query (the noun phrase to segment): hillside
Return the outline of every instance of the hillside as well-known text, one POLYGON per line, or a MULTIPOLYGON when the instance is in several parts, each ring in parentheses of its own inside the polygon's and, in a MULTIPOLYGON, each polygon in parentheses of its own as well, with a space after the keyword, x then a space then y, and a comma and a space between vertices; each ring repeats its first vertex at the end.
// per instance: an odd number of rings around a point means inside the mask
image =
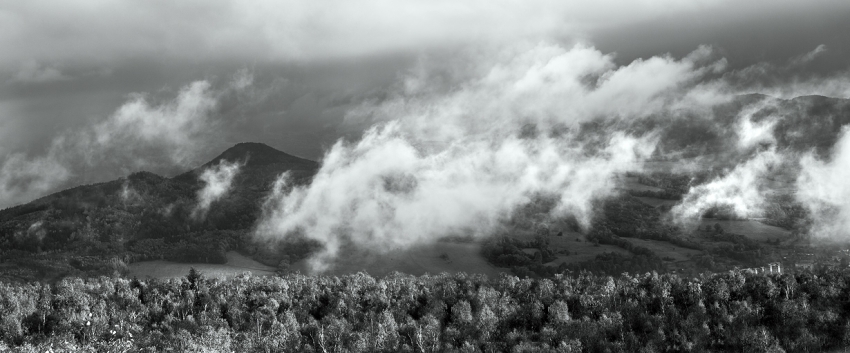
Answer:
MULTIPOLYGON (((707 211, 694 230, 671 224, 667 213, 692 186, 707 181, 748 157, 753 151, 737 147, 741 116, 747 115, 753 124, 771 124, 775 148, 794 153, 813 151, 826 157, 850 119, 850 100, 811 96, 784 100, 761 95, 746 95, 719 106, 706 116, 656 117, 633 127, 633 132, 657 131, 661 137, 656 157, 647 163, 646 172, 618 176, 618 195, 596 202, 593 222, 588 229, 580 229, 575 219, 547 219, 555 202, 544 197, 515 210, 498 233, 477 244, 436 244, 435 251, 411 250, 411 256, 396 255, 364 261, 363 255, 341 255, 334 273, 368 272, 382 275, 396 270, 419 274, 428 271, 468 271, 459 259, 470 259, 488 272, 511 271, 518 275, 548 276, 568 270, 588 270, 600 273, 618 274, 624 271, 675 271, 694 274, 740 267, 759 267, 771 262, 800 258, 797 253, 815 253, 803 241, 806 214, 791 195, 787 180, 793 180, 792 174, 772 175, 775 192, 759 219, 736 219, 720 208, 707 211), (698 159, 701 169, 677 173, 676 164, 698 159)), ((306 271, 305 257, 322 245, 302 238, 277 246, 255 244, 249 235, 260 214, 260 207, 276 179, 286 171, 295 183, 308 184, 320 166, 316 162, 292 156, 261 143, 239 143, 197 167, 171 178, 141 171, 116 180, 64 190, 0 212, 0 275, 13 280, 53 280, 69 275, 128 273, 127 264, 148 260, 180 262, 186 264, 225 264, 227 252, 236 250, 270 267, 306 271), (201 175, 224 162, 241 165, 229 192, 214 202, 202 217, 197 217, 198 193, 204 186, 201 175)), ((582 138, 593 139, 595 134, 606 134, 605 122, 584 125, 582 138)), ((829 258, 835 254, 824 250, 821 257, 829 258)))
POLYGON ((742 128, 740 119, 748 114, 753 125, 773 124, 772 133, 777 149, 798 152, 807 152, 813 149, 822 156, 828 155, 840 135, 843 126, 850 124, 850 100, 846 99, 817 96, 802 96, 789 99, 783 99, 757 94, 750 94, 737 97, 731 101, 713 108, 709 117, 687 116, 674 118, 660 117, 653 121, 650 128, 660 128, 662 137, 658 151, 662 153, 676 153, 680 157, 707 157, 716 156, 719 161, 724 156, 737 154, 739 134, 742 128))
MULTIPOLYGON (((694 275, 740 268, 751 268, 762 271, 769 263, 778 263, 790 271, 817 263, 833 265, 841 261, 850 261, 846 244, 822 244, 808 239, 811 220, 807 211, 794 197, 797 168, 790 157, 785 165, 757 178, 766 193, 761 210, 748 218, 736 215, 728 205, 719 204, 707 209, 689 224, 680 224, 669 212, 692 188, 728 174, 733 168, 771 146, 784 155, 795 156, 812 152, 825 159, 831 158, 833 147, 850 121, 850 100, 817 96, 807 96, 785 99, 753 94, 740 96, 702 115, 657 116, 634 124, 633 132, 659 132, 660 140, 653 159, 645 163, 643 172, 626 173, 617 177, 617 195, 596 201, 594 217, 588 229, 578 229, 569 219, 544 222, 552 204, 540 199, 515 213, 511 227, 483 243, 483 253, 490 263, 519 275, 549 277, 570 270, 612 275, 653 271, 694 275), (765 128, 763 135, 755 137, 751 145, 741 145, 739 141, 745 120, 765 128)), ((603 135, 608 128, 604 123, 595 122, 585 127, 586 136, 603 135)))
POLYGON ((4 255, 0 270, 7 278, 30 279, 49 278, 70 274, 121 271, 127 262, 143 259, 168 259, 184 261, 222 262, 225 251, 242 248, 247 234, 259 215, 262 200, 280 174, 288 171, 296 183, 307 183, 319 166, 316 162, 296 157, 259 143, 240 143, 228 149, 210 161, 188 172, 169 178, 146 172, 137 172, 117 180, 77 187, 52 194, 27 203, 0 211, 0 248, 4 255), (217 165, 222 161, 243 164, 228 193, 212 204, 206 217, 193 217, 198 192, 204 185, 198 177, 205 169, 217 165))

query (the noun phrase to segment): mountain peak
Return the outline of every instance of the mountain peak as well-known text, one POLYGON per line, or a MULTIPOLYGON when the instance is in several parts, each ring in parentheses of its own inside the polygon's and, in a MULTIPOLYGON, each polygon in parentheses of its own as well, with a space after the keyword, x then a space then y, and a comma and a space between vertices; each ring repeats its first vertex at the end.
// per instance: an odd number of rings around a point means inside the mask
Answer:
POLYGON ((230 162, 244 162, 248 166, 255 166, 273 164, 286 164, 291 165, 291 169, 314 169, 318 166, 317 162, 291 155, 276 149, 263 143, 251 142, 241 142, 229 148, 213 159, 202 166, 204 167, 219 164, 222 160, 226 160, 230 162))

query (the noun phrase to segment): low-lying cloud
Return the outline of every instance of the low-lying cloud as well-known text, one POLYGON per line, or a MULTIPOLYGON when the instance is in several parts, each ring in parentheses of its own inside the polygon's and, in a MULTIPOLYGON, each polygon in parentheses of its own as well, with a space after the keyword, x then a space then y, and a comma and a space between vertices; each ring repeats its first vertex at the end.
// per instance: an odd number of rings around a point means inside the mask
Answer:
MULTIPOLYGON (((767 188, 765 181, 788 157, 777 149, 774 128, 781 117, 773 115, 755 118, 776 104, 775 99, 765 98, 744 106, 732 122, 733 127, 732 131, 737 135, 730 141, 736 141, 729 149, 720 154, 734 164, 716 176, 701 184, 692 186, 680 202, 671 209, 670 215, 675 222, 691 226, 694 221, 702 217, 709 211, 718 212, 717 216, 737 218, 760 217, 764 211, 767 188)), ((714 162, 698 163, 692 172, 705 172, 714 162)))
POLYGON ((209 119, 217 103, 215 93, 211 91, 209 81, 196 81, 182 88, 174 99, 157 105, 151 104, 145 95, 136 95, 123 105, 108 119, 98 124, 89 132, 83 132, 92 138, 92 153, 108 152, 109 156, 99 156, 95 158, 112 158, 116 156, 126 163, 128 155, 134 155, 136 167, 147 165, 151 158, 168 157, 170 163, 180 165, 188 161, 203 147, 206 137, 215 132, 215 121, 209 119), (139 153, 141 149, 147 149, 150 154, 148 158, 139 153))
POLYGON ((776 139, 774 135, 774 129, 780 118, 773 116, 768 116, 755 122, 754 116, 773 104, 773 99, 763 99, 744 108, 738 117, 736 124, 736 129, 738 140, 737 146, 739 150, 747 151, 762 145, 776 145, 776 139))
MULTIPOLYGON (((429 242, 446 235, 484 236, 497 230, 514 211, 540 195, 558 200, 550 217, 574 216, 586 226, 593 217, 590 204, 613 193, 616 174, 639 170, 655 150, 658 132, 639 128, 644 121, 663 126, 671 119, 704 119, 710 124, 720 123, 715 107, 733 102, 738 95, 765 89, 792 94, 805 93, 817 77, 771 83, 770 72, 752 68, 727 72, 727 61, 706 45, 679 59, 664 54, 617 66, 612 56, 582 43, 569 48, 547 44, 517 45, 470 50, 449 61, 423 59, 379 99, 365 102, 346 114, 347 123, 373 125, 358 142, 339 141, 326 153, 320 170, 310 186, 291 185, 284 176, 269 199, 256 233, 260 239, 276 239, 298 234, 324 242, 326 250, 311 260, 313 270, 327 270, 342 246, 353 245, 382 252, 429 242), (749 82, 739 79, 746 76, 760 79, 749 82)), ((744 107, 730 125, 717 129, 737 134, 717 157, 734 163, 718 176, 694 187, 671 212, 680 223, 695 220, 711 209, 722 209, 733 217, 762 217, 770 191, 766 177, 797 165, 798 155, 778 148, 774 129, 785 117, 773 110, 776 99, 761 99, 744 107)), ((824 51, 822 47, 795 60, 802 66, 824 51)), ((831 89, 848 85, 840 80, 831 89)))
POLYGON ((759 217, 764 210, 764 206, 767 189, 764 182, 766 177, 776 170, 783 160, 783 156, 773 147, 758 153, 750 159, 737 165, 729 172, 706 183, 695 186, 690 189, 681 202, 672 208, 671 215, 677 220, 687 222, 702 217, 705 212, 711 209, 719 210, 730 213, 724 216, 739 218, 759 217))
POLYGON ((219 164, 205 169, 198 178, 204 183, 204 187, 197 192, 197 203, 192 213, 192 217, 196 219, 203 219, 209 210, 212 203, 224 197, 231 189, 233 180, 241 170, 243 163, 235 162, 229 162, 225 160, 221 160, 219 164))
POLYGON ((253 81, 249 72, 241 71, 233 79, 215 89, 210 81, 197 81, 184 86, 170 99, 154 99, 145 94, 136 94, 105 119, 92 125, 63 133, 55 137, 44 155, 27 155, 16 153, 6 155, 0 169, 0 207, 28 201, 64 186, 69 182, 82 183, 117 177, 135 171, 149 169, 164 171, 182 170, 198 160, 201 152, 205 152, 220 137, 222 118, 217 111, 222 95, 247 90, 253 81))
POLYGON ((313 270, 326 270, 341 247, 349 244, 381 252, 430 242, 447 235, 484 236, 493 232, 517 209, 541 195, 558 200, 550 217, 574 216, 586 227, 592 217, 591 202, 613 194, 616 174, 639 170, 655 149, 656 133, 626 133, 632 123, 661 113, 700 112, 721 97, 700 84, 701 78, 723 69, 725 61, 713 58, 712 50, 703 47, 681 60, 666 56, 639 60, 624 66, 614 65, 612 57, 584 44, 568 48, 545 44, 500 50, 494 53, 472 53, 462 62, 432 64, 425 61, 398 83, 385 100, 369 102, 350 112, 346 119, 376 124, 357 143, 337 142, 324 157, 322 167, 309 186, 288 185, 284 175, 266 205, 266 213, 257 228, 257 237, 277 239, 297 233, 323 242, 326 250, 311 260, 313 270), (594 121, 611 125, 607 128, 579 133, 583 123, 594 121))
POLYGON ((850 137, 846 126, 834 148, 831 160, 823 160, 818 158, 813 154, 807 154, 800 161, 801 171, 796 182, 797 192, 797 198, 810 212, 813 223, 810 233, 814 238, 839 239, 847 240, 850 235, 850 182, 850 137))
POLYGON ((500 141, 477 140, 460 141, 438 152, 428 153, 416 148, 394 122, 371 130, 356 144, 337 143, 325 157, 322 168, 309 186, 284 191, 285 181, 279 183, 272 197, 268 217, 260 226, 259 233, 265 236, 279 236, 299 232, 325 243, 327 251, 313 261, 314 270, 322 270, 343 244, 348 242, 379 252, 430 242, 441 236, 458 235, 481 237, 489 234, 517 207, 531 201, 533 196, 540 194, 555 196, 560 201, 554 215, 572 214, 588 224, 592 199, 610 195, 613 189, 612 175, 634 168, 636 163, 650 155, 653 147, 652 141, 617 134, 613 135, 599 155, 586 156, 579 146, 571 146, 567 141, 546 137, 530 140, 509 136, 500 141))
POLYGON ((59 148, 53 146, 46 155, 33 158, 20 153, 8 155, 0 166, 0 207, 9 206, 30 200, 34 198, 45 194, 70 178, 72 174, 69 168, 61 158, 59 148))

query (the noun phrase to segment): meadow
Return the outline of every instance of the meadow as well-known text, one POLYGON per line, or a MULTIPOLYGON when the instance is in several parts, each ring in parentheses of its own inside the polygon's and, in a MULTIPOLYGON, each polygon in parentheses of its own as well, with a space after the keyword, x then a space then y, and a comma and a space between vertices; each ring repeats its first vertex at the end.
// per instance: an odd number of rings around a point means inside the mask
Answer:
POLYGON ((701 219, 699 223, 700 227, 719 225, 727 232, 743 235, 752 240, 763 242, 777 240, 784 240, 790 236, 791 232, 782 228, 769 225, 753 220, 727 220, 705 219, 701 219))
MULTIPOLYGON (((453 242, 441 241, 436 243, 418 246, 405 250, 399 250, 384 254, 378 254, 369 251, 348 248, 343 250, 331 266, 324 274, 338 276, 360 272, 364 272, 374 276, 384 276, 396 271, 408 274, 417 275, 465 272, 483 274, 495 279, 502 273, 510 271, 493 266, 481 254, 481 243, 453 242)), ((306 273, 311 273, 307 261, 300 261, 292 266, 291 270, 306 273)))
POLYGON ((250 258, 244 256, 234 251, 226 252, 227 264, 189 263, 179 263, 161 260, 145 261, 136 262, 129 265, 129 273, 127 277, 131 278, 135 277, 140 279, 147 278, 165 279, 186 277, 192 267, 208 278, 227 278, 240 275, 246 272, 250 272, 256 276, 274 275, 275 268, 264 265, 250 258))

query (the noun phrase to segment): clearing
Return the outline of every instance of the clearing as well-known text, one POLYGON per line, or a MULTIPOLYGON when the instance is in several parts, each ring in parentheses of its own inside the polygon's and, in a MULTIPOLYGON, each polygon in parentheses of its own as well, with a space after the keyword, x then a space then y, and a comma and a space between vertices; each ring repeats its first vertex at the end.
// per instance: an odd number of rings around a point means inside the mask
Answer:
POLYGON ((128 277, 167 279, 185 277, 193 267, 207 278, 224 278, 236 276, 246 272, 250 272, 254 275, 264 276, 275 274, 275 268, 264 265, 240 254, 231 250, 226 255, 228 262, 224 264, 192 263, 179 263, 161 260, 135 262, 129 265, 130 271, 128 277))
MULTIPOLYGON (((481 243, 438 242, 437 243, 419 246, 406 250, 401 250, 384 254, 377 254, 362 250, 350 249, 341 249, 340 254, 327 272, 322 273, 328 275, 341 275, 364 272, 377 277, 384 276, 396 271, 408 274, 415 275, 465 272, 471 274, 476 273, 486 275, 491 278, 496 278, 501 273, 509 273, 509 269, 501 269, 490 264, 481 254, 481 243)), ((300 261, 292 266, 292 270, 309 273, 309 267, 305 261, 300 261)))
POLYGON ((676 262, 689 260, 692 256, 697 255, 702 253, 702 251, 681 247, 666 241, 632 238, 627 238, 627 240, 637 246, 641 246, 647 248, 661 258, 671 258, 676 262))
POLYGON ((779 227, 769 225, 753 220, 727 220, 705 219, 701 219, 699 223, 699 227, 712 226, 718 224, 727 232, 744 235, 750 239, 757 241, 769 241, 777 239, 782 240, 790 237, 790 231, 779 227))
POLYGON ((556 252, 562 250, 568 250, 571 255, 558 255, 558 259, 548 262, 547 265, 559 266, 562 263, 570 264, 592 260, 598 255, 608 252, 612 252, 627 255, 631 254, 630 252, 617 246, 602 244, 596 245, 586 239, 584 235, 576 232, 564 232, 564 236, 549 236, 549 248, 556 252))
POLYGON ((675 200, 663 199, 648 197, 635 197, 643 203, 653 207, 666 206, 671 207, 681 202, 680 200, 675 200))

